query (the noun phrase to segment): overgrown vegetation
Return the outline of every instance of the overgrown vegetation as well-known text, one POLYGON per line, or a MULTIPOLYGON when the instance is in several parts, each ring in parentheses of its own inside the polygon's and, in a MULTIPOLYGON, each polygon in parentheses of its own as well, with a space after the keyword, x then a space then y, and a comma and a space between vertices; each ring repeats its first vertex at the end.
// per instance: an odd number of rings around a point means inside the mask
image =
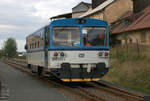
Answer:
POLYGON ((8 38, 4 43, 2 50, 0 52, 0 57, 4 57, 11 58, 15 57, 17 54, 17 45, 16 40, 12 38, 8 38))
POLYGON ((128 46, 128 51, 126 47, 127 46, 116 46, 112 48, 111 49, 110 64, 111 64, 109 73, 105 76, 104 77, 103 79, 123 86, 129 88, 139 91, 144 92, 150 94, 150 82, 149 84, 150 78, 150 47, 146 46, 138 46, 137 48, 137 45, 130 45, 132 46, 128 46))

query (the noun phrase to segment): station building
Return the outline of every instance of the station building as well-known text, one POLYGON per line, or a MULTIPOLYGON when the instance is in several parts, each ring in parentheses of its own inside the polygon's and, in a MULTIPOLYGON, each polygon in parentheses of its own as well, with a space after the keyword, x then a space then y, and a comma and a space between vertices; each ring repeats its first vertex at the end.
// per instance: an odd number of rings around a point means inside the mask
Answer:
POLYGON ((90 9, 82 15, 78 17, 83 18, 83 17, 92 18, 104 20, 108 22, 110 24, 120 18, 120 16, 123 16, 123 14, 133 10, 133 1, 131 0, 92 0, 92 8, 90 9))
POLYGON ((150 6, 150 0, 92 0, 92 3, 81 2, 72 8, 72 12, 71 13, 63 14, 56 16, 52 17, 55 18, 93 18, 107 21, 109 24, 111 28, 111 38, 116 38, 120 40, 122 44, 125 44, 125 41, 124 36, 128 37, 127 38, 127 42, 131 44, 137 43, 137 42, 143 45, 149 45, 150 43, 150 15, 149 13, 150 9, 149 4, 150 6))
POLYGON ((121 43, 124 44, 126 43, 126 39, 128 44, 136 44, 137 42, 141 45, 150 45, 150 0, 133 0, 133 12, 129 12, 127 13, 116 21, 112 23, 112 36, 117 38, 117 39, 121 40, 121 43), (126 37, 127 39, 123 38, 126 37))

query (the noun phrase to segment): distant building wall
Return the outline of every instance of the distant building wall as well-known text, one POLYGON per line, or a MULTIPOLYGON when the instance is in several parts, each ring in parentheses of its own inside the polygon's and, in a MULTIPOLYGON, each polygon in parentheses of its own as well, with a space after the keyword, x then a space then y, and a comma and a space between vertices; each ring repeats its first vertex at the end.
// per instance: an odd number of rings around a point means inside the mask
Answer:
POLYGON ((103 10, 102 12, 98 12, 93 14, 87 17, 90 18, 91 18, 103 20, 104 18, 103 10))
POLYGON ((85 13, 85 11, 81 11, 83 12, 76 12, 72 13, 72 18, 77 18, 85 13))
POLYGON ((90 15, 86 16, 87 17, 91 18, 95 18, 107 21, 109 24, 110 24, 115 21, 119 18, 125 13, 129 11, 133 11, 133 4, 132 0, 117 0, 115 1, 106 7, 104 9, 90 15))
POLYGON ((126 34, 126 36, 128 40, 127 39, 128 44, 136 44, 138 39, 138 43, 141 45, 150 45, 150 29, 146 29, 144 30, 140 30, 129 32, 118 34, 116 38, 120 40, 121 40, 122 45, 126 44, 125 43, 124 34, 126 34))
POLYGON ((105 8, 104 15, 104 20, 109 21, 107 22, 111 23, 115 21, 120 18, 123 14, 129 11, 132 11, 133 9, 133 4, 132 0, 117 0, 111 4, 107 7, 105 8))

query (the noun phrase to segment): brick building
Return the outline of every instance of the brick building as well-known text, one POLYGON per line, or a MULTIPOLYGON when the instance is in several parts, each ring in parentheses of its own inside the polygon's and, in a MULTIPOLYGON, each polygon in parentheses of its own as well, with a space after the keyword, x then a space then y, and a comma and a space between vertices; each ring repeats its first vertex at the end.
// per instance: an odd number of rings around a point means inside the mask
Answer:
POLYGON ((92 0, 92 9, 87 11, 87 12, 80 16, 81 18, 83 17, 94 18, 104 20, 108 22, 110 24, 120 18, 120 16, 123 16, 123 14, 133 10, 133 4, 132 0, 92 0))
POLYGON ((133 0, 133 4, 134 4, 133 8, 134 8, 133 12, 130 12, 125 15, 119 19, 117 20, 119 21, 114 22, 112 26, 112 36, 117 38, 117 39, 121 40, 122 44, 126 43, 125 42, 124 36, 126 36, 127 40, 128 43, 133 44, 138 42, 141 45, 150 45, 150 0, 133 0))

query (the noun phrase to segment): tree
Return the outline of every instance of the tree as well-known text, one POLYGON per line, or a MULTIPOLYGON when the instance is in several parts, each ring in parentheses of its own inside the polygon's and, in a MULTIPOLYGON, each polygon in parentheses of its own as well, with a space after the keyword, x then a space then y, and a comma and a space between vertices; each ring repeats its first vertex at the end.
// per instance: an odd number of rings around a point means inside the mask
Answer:
POLYGON ((3 50, 6 57, 11 58, 15 57, 17 54, 17 45, 16 40, 12 38, 8 38, 7 41, 4 42, 3 50))
POLYGON ((2 56, 2 50, 0 50, 0 59, 2 56))

